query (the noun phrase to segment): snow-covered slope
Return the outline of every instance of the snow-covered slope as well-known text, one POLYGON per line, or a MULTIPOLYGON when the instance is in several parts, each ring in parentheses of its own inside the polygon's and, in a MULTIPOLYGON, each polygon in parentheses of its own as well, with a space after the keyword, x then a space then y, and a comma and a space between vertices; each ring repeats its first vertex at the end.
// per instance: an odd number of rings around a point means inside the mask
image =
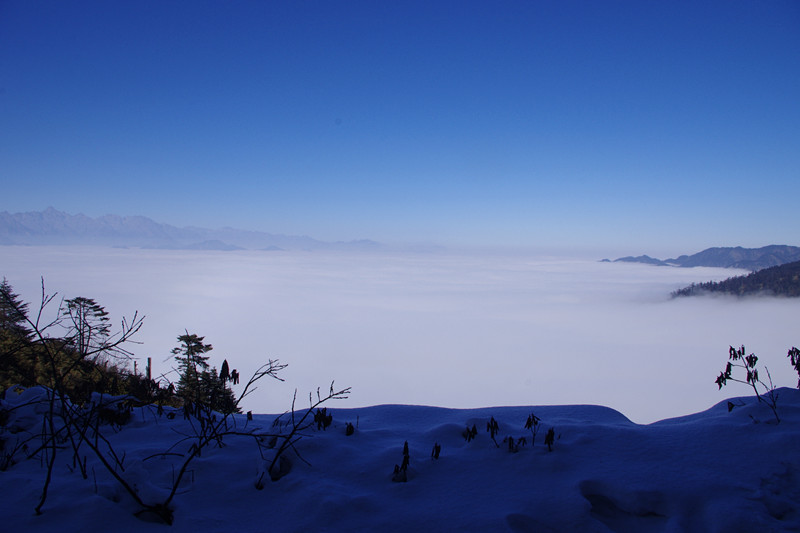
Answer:
MULTIPOLYGON (((257 490, 254 485, 266 466, 252 437, 227 436, 222 447, 210 447, 192 463, 174 504, 174 523, 171 527, 135 518, 136 504, 88 454, 88 479, 83 479, 72 464, 68 450, 61 454, 42 516, 33 515, 46 472, 39 460, 23 460, 0 474, 0 512, 4 531, 564 531, 761 531, 799 531, 800 522, 800 390, 779 389, 779 425, 768 408, 749 396, 722 402, 702 413, 640 426, 612 409, 595 406, 498 407, 462 410, 395 405, 351 409, 329 406, 334 421, 327 430, 314 431, 297 446, 309 465, 294 457, 290 474, 257 490), (409 450, 408 482, 392 482, 393 467, 402 462, 405 441, 409 450), (534 445, 524 423, 532 412, 542 420, 534 445), (498 448, 485 430, 492 416, 499 422, 498 448), (505 437, 528 438, 516 453, 509 451, 505 437), (544 443, 544 435, 552 426, 555 437, 552 453, 544 443), (461 433, 475 424, 478 436, 468 442, 461 433), (430 457, 435 442, 442 447, 438 460, 430 457), (348 421, 357 427, 353 435, 345 435, 348 421)), ((162 498, 174 475, 179 455, 153 456, 163 451, 186 454, 189 443, 180 439, 192 430, 181 414, 172 420, 148 407, 134 409, 133 420, 118 431, 107 431, 119 454, 124 453, 125 476, 134 481, 144 499, 162 498)), ((3 434, 7 450, 16 437, 41 430, 41 420, 29 407, 12 411, 3 434)), ((270 428, 276 416, 256 414, 251 422, 237 414, 237 426, 270 428)), ((18 405, 35 390, 19 396, 10 393, 3 406, 18 405)))

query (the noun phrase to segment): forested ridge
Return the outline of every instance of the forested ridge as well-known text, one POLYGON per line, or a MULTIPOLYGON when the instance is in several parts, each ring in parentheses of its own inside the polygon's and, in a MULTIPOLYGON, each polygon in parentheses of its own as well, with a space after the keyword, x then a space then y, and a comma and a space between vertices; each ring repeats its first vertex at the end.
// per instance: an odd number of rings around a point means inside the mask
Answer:
POLYGON ((789 263, 753 272, 747 275, 732 277, 719 282, 712 281, 691 285, 672 292, 672 297, 691 296, 707 293, 723 293, 741 296, 759 294, 765 294, 778 296, 795 297, 800 296, 800 261, 789 263))

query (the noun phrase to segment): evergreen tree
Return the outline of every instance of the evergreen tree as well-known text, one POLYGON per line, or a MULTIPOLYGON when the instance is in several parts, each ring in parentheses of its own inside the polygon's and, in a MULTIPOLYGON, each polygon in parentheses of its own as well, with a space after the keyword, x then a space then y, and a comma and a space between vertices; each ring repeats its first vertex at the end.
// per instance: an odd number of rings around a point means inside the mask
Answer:
POLYGON ((92 354, 102 352, 109 335, 110 329, 108 314, 103 307, 91 298, 78 297, 64 301, 65 305, 62 311, 62 315, 71 325, 68 337, 68 345, 75 350, 82 358, 92 354))
POLYGON ((229 380, 230 380, 230 372, 229 365, 226 358, 223 362, 220 372, 220 376, 219 376, 223 383, 229 380))
POLYGON ((181 344, 171 351, 175 358, 178 363, 179 378, 176 393, 187 400, 195 402, 201 402, 203 395, 200 388, 201 378, 201 373, 209 368, 207 361, 209 357, 204 355, 213 349, 212 345, 203 343, 204 338, 187 332, 176 339, 181 344))
MULTIPOLYGON (((236 399, 233 392, 216 368, 209 365, 207 353, 213 349, 213 345, 204 343, 204 338, 187 332, 177 338, 180 344, 172 350, 178 363, 178 369, 180 376, 177 386, 176 394, 186 400, 226 414, 241 411, 236 405, 236 399)), ((222 364, 224 370, 227 361, 222 364)))
POLYGON ((77 297, 64 301, 60 308, 60 323, 65 329, 65 334, 60 340, 60 346, 54 350, 51 364, 55 364, 57 374, 61 376, 64 388, 73 392, 75 399, 86 398, 94 391, 117 394, 122 390, 120 382, 125 364, 124 359, 132 354, 114 342, 107 310, 91 298, 77 297))
MULTIPOLYGON (((125 358, 131 355, 124 346, 143 324, 137 313, 130 322, 123 321, 122 331, 111 332, 109 314, 93 299, 81 297, 63 301, 59 307, 56 319, 41 325, 38 318, 28 321, 28 304, 22 301, 4 278, 0 284, 0 390, 16 384, 26 387, 42 385, 58 390, 76 402, 87 400, 92 392, 123 394, 131 392, 130 373, 126 370, 125 358)), ((40 317, 55 295, 45 296, 43 287, 43 298, 38 311, 33 315, 40 317)))
POLYGON ((31 335, 31 331, 27 326, 27 320, 28 304, 24 302, 20 299, 19 295, 14 292, 12 287, 5 277, 0 284, 0 330, 13 333, 23 338, 29 338, 31 335))
POLYGON ((28 304, 23 302, 14 291, 7 279, 3 278, 0 288, 0 388, 4 388, 18 383, 28 387, 36 383, 36 362, 35 351, 31 350, 32 331, 28 326, 27 320, 28 304))
POLYGON ((210 369, 201 373, 200 386, 203 402, 213 410, 226 414, 242 411, 236 405, 236 400, 233 392, 221 378, 217 372, 215 366, 210 369))

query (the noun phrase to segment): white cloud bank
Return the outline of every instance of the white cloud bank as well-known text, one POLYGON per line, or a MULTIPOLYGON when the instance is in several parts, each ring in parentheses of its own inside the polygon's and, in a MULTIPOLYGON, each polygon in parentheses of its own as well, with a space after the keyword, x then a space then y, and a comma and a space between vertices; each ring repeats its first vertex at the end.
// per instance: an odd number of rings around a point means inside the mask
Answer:
POLYGON ((744 344, 769 367, 776 385, 795 386, 797 379, 784 356, 789 347, 800 344, 797 323, 800 300, 711 298, 669 300, 669 292, 688 283, 728 277, 738 271, 705 268, 683 269, 522 255, 343 253, 155 251, 68 247, 1 247, 0 272, 32 306, 39 298, 39 277, 44 276, 47 289, 66 297, 87 296, 103 304, 117 322, 137 309, 148 317, 133 352, 140 358, 152 357, 156 374, 170 369, 170 351, 185 328, 213 343, 212 363, 219 367, 224 357, 245 376, 270 357, 290 364, 284 375, 288 382, 263 384, 244 406, 259 413, 285 410, 296 386, 302 396, 335 378, 337 385, 354 387, 347 407, 396 403, 468 408, 499 405, 598 404, 615 408, 636 422, 649 422, 705 409, 726 396, 749 393, 736 383, 720 394, 713 380, 725 364, 729 344, 744 344))

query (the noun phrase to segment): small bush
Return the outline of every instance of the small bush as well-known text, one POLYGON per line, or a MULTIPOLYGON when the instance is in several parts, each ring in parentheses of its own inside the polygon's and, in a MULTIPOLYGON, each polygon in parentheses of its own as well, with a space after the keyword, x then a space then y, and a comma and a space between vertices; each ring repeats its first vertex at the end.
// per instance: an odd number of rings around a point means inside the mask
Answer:
POLYGON ((739 349, 729 346, 729 358, 724 371, 720 373, 715 382, 720 389, 730 380, 751 386, 759 402, 765 403, 772 411, 777 423, 781 423, 777 408, 778 395, 773 384, 768 369, 764 367, 768 383, 762 380, 757 367, 758 357, 753 353, 747 354, 743 344, 739 349), (745 379, 733 377, 734 368, 742 368, 745 372, 745 379))

